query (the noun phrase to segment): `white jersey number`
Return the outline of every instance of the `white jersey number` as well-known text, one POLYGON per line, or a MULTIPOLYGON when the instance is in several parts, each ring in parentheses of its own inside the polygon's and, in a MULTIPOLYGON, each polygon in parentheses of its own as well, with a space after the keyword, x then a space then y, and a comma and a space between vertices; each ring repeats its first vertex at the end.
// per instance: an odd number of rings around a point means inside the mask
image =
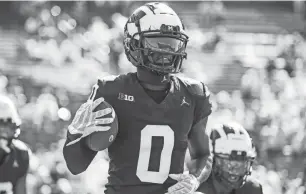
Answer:
POLYGON ((136 174, 141 181, 144 182, 157 183, 161 184, 165 182, 168 177, 170 169, 172 153, 174 145, 174 133, 172 129, 167 125, 146 125, 141 132, 140 149, 138 161, 136 174), (152 142, 152 136, 163 137, 164 139, 164 145, 161 152, 160 163, 158 172, 148 170, 151 152, 152 142))
POLYGON ((0 182, 0 193, 11 194, 13 194, 13 186, 11 182, 0 182))

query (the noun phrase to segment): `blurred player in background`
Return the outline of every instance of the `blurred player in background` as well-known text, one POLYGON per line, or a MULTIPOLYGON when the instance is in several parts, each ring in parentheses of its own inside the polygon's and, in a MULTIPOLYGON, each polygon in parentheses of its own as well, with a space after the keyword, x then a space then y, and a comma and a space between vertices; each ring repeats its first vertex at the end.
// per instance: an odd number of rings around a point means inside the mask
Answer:
POLYGON ((26 177, 29 166, 29 157, 30 151, 28 147, 21 141, 17 139, 20 133, 20 128, 21 120, 19 116, 16 108, 13 102, 6 96, 0 95, 0 194, 26 194, 26 177))
POLYGON ((252 169, 253 162, 256 156, 256 152, 251 139, 247 131, 238 123, 229 123, 218 125, 211 129, 210 136, 212 145, 213 159, 213 168, 211 175, 208 180, 201 185, 198 191, 199 194, 246 194, 262 194, 262 186, 258 181, 250 177, 252 169))
MULTIPOLYGON (((185 33, 183 23, 174 11, 164 3, 148 3, 135 10, 127 22, 124 29, 124 47, 127 58, 137 68, 137 72, 98 80, 87 102, 81 106, 68 130, 67 140, 63 150, 64 156, 68 167, 73 174, 84 172, 97 153, 96 151, 89 149, 85 136, 90 133, 87 126, 91 126, 95 123, 103 123, 110 126, 113 118, 101 113, 99 118, 92 116, 95 108, 98 104, 103 103, 103 99, 112 105, 118 117, 119 127, 119 132, 115 140, 108 149, 110 160, 108 184, 105 193, 110 194, 182 194, 193 193, 202 182, 206 181, 211 171, 212 160, 210 154, 209 139, 205 132, 206 125, 208 117, 211 113, 210 93, 203 83, 187 78, 172 75, 181 71, 183 60, 187 58, 186 47, 189 38, 185 33), (189 147, 193 167, 188 174, 183 174, 185 153, 189 147), (84 137, 75 143, 75 138, 84 137)), ((110 113, 105 109, 104 113, 110 113)))

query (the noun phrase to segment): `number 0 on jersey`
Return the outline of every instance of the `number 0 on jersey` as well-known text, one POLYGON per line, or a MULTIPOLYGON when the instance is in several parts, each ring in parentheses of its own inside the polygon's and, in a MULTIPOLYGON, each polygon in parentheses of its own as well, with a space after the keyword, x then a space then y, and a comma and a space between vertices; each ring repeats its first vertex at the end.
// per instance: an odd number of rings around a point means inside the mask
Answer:
POLYGON ((138 161, 136 174, 141 181, 144 182, 156 183, 161 184, 165 182, 169 175, 171 163, 172 153, 174 146, 174 133, 172 129, 167 125, 146 125, 141 132, 141 136, 139 156, 138 161), (159 171, 155 172, 155 171, 148 171, 151 152, 152 144, 152 136, 163 137, 164 139, 164 144, 161 153, 159 171))

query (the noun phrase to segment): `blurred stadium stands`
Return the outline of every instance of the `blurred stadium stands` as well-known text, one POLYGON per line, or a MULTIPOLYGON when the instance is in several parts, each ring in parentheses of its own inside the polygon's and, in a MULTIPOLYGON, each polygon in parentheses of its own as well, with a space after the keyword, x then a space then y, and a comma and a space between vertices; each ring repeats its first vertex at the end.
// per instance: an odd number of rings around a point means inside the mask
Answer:
MULTIPOLYGON (((263 182, 265 193, 282 194, 305 194, 306 179, 305 172, 306 113, 305 60, 306 55, 305 28, 305 2, 227 2, 173 2, 169 2, 185 21, 190 37, 188 61, 184 64, 183 74, 206 82, 213 94, 214 110, 208 125, 231 118, 240 121, 252 134, 258 149, 259 156, 254 174, 263 182)), ((65 128, 82 101, 86 99, 92 85, 99 76, 122 73, 135 69, 126 60, 121 46, 123 26, 132 9, 143 3, 130 1, 116 2, 93 1, 89 2, 56 2, 38 1, 36 2, 0 2, 0 91, 9 94, 17 104, 24 122, 21 138, 28 143, 34 153, 28 182, 30 194, 52 194, 85 193, 92 194, 101 193, 106 180, 107 160, 105 153, 101 153, 86 173, 74 177, 67 171, 61 155, 62 140, 65 135, 65 128), (97 174, 97 168, 102 172, 97 174), (105 176, 100 176, 104 172, 105 176)))

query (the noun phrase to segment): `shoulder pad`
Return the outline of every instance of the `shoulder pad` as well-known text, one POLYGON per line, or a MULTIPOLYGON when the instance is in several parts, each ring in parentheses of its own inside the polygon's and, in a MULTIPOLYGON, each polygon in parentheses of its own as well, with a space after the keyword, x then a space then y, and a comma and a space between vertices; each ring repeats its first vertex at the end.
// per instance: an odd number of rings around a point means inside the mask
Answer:
POLYGON ((12 143, 16 149, 17 148, 18 150, 25 151, 29 151, 29 147, 23 142, 17 139, 14 139, 12 142, 12 143))
POLYGON ((121 76, 109 75, 108 76, 100 77, 99 76, 99 80, 106 82, 111 81, 113 81, 117 78, 121 76))
POLYGON ((104 97, 114 95, 114 94, 117 95, 118 91, 120 91, 125 85, 126 84, 129 77, 128 75, 122 74, 124 75, 114 76, 112 75, 99 78, 97 82, 92 88, 92 89, 91 93, 89 97, 89 100, 95 100, 100 97, 104 97))
POLYGON ((109 75, 110 76, 100 77, 99 77, 98 81, 98 85, 101 86, 103 86, 107 84, 110 84, 116 80, 119 76, 109 75))
POLYGON ((196 96, 203 97, 207 97, 211 94, 210 93, 207 87, 204 83, 190 78, 184 77, 177 77, 180 82, 184 85, 191 94, 196 96))
POLYGON ((100 77, 98 80, 99 87, 100 86, 106 86, 116 84, 117 87, 124 84, 130 79, 131 75, 129 74, 123 74, 119 75, 116 75, 118 76, 111 75, 103 77, 100 77))

